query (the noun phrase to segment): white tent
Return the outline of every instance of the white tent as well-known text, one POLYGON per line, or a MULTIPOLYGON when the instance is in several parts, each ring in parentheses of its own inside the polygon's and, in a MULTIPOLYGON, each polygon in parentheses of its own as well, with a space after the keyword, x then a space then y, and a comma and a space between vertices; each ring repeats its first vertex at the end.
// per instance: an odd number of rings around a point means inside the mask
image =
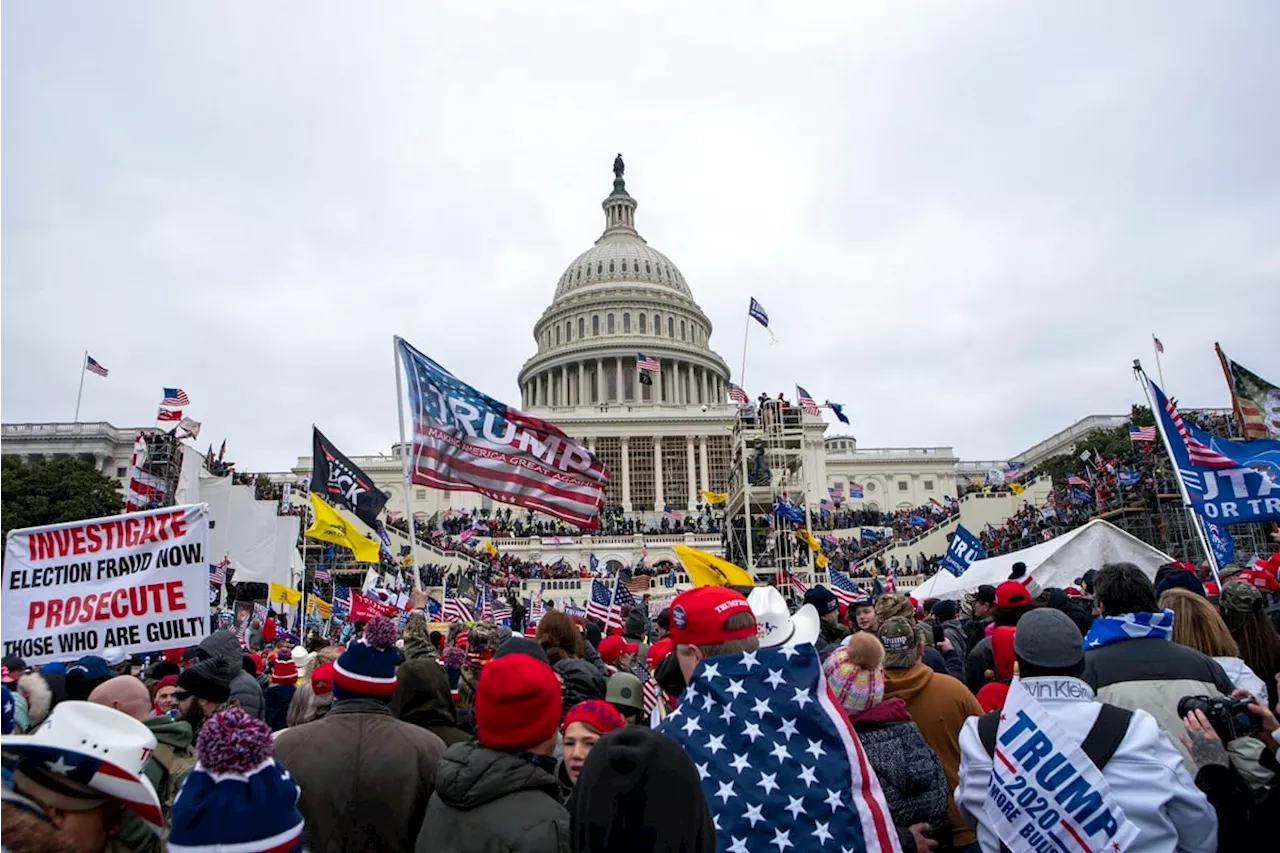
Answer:
POLYGON ((1046 542, 1015 552, 976 561, 958 578, 943 569, 910 593, 919 601, 927 598, 958 599, 985 584, 996 585, 1008 579, 1014 562, 1026 563, 1028 573, 1042 588, 1070 586, 1089 569, 1096 569, 1109 562, 1130 562, 1140 567, 1153 579, 1158 566, 1173 560, 1168 555, 1101 519, 1096 520, 1046 542))

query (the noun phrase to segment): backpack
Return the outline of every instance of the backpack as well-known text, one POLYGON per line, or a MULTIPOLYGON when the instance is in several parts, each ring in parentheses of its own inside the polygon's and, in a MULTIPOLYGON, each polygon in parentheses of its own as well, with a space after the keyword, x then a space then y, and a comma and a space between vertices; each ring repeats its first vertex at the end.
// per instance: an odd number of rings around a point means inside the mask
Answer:
MULTIPOLYGON (((1132 711, 1102 702, 1098 716, 1081 744, 1081 749, 1101 772, 1124 740, 1133 715, 1132 711)), ((981 743, 989 758, 994 758, 1000 711, 995 710, 979 718, 977 730, 981 743)), ((1000 846, 1001 853, 1010 853, 1009 848, 1001 841, 1000 846)))
POLYGON ((164 813, 167 817, 181 787, 187 776, 197 763, 197 757, 190 748, 180 753, 170 744, 158 742, 153 757, 161 771, 159 784, 154 785, 164 813))

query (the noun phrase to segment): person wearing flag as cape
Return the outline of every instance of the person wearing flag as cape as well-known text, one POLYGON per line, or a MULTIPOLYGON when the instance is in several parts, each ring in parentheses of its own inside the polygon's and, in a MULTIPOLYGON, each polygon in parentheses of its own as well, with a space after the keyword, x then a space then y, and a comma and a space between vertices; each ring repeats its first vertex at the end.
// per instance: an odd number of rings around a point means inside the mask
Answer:
POLYGON ((680 593, 670 607, 670 635, 675 644, 675 657, 687 683, 676 708, 657 729, 680 743, 694 763, 713 816, 719 851, 741 853, 768 848, 780 852, 823 849, 899 853, 901 849, 883 793, 847 718, 833 701, 816 651, 811 643, 760 649, 755 616, 747 599, 734 589, 707 585, 680 593))

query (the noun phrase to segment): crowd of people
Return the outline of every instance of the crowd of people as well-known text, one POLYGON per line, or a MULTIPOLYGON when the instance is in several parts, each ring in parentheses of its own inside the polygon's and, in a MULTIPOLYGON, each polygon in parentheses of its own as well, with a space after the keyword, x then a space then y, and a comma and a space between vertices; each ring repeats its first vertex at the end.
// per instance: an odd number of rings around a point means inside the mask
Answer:
MULTIPOLYGON (((1228 568, 1218 588, 1190 564, 1168 564, 1154 574, 1126 562, 1084 571, 1073 587, 1042 589, 1020 563, 1001 585, 980 587, 958 600, 919 601, 893 592, 845 605, 824 585, 810 586, 794 613, 775 588, 700 587, 683 592, 655 616, 645 607, 626 608, 610 632, 598 622, 551 608, 527 632, 486 621, 431 631, 422 594, 415 594, 401 625, 381 615, 357 626, 344 646, 277 640, 246 648, 231 630, 216 630, 195 646, 134 658, 115 650, 33 668, 14 656, 3 659, 4 848, 12 853, 189 850, 284 851, 753 851, 807 832, 847 849, 995 853, 1011 840, 992 799, 998 747, 1019 734, 1000 721, 1006 706, 1053 728, 1061 756, 1078 745, 1105 783, 1105 805, 1129 851, 1255 850, 1273 835, 1271 816, 1279 801, 1275 706, 1280 698, 1280 581, 1273 570, 1228 568), (840 748, 828 706, 860 742, 867 778, 840 748), (821 697, 803 684, 810 670, 823 682, 821 697), (886 814, 884 825, 860 816, 886 814)), ((1067 778, 1055 770, 1028 784, 1051 789, 1067 778)))

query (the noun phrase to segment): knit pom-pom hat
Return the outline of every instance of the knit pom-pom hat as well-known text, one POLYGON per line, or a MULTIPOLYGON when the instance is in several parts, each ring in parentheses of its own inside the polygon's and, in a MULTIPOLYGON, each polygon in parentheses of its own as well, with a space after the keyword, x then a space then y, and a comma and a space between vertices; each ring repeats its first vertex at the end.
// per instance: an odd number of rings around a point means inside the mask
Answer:
POLYGON ((172 808, 168 850, 174 853, 233 849, 239 853, 283 853, 302 849, 303 818, 296 805, 301 791, 288 772, 274 760, 271 728, 236 706, 216 713, 201 728, 197 742, 198 762, 183 785, 172 808))
POLYGON ((361 640, 351 643, 335 663, 334 697, 338 700, 360 697, 389 701, 397 685, 396 671, 400 656, 394 645, 397 635, 396 625, 385 616, 375 616, 367 623, 361 640))
POLYGON ((486 666, 477 683, 474 705, 478 739, 483 746, 499 751, 520 752, 529 750, 554 737, 560 721, 562 694, 560 683, 551 667, 529 655, 515 654, 498 658, 486 666))
POLYGON ((885 687, 884 661, 885 653, 883 647, 875 636, 864 631, 850 637, 846 643, 836 648, 824 661, 823 670, 830 688, 836 699, 848 714, 858 714, 882 701, 885 687))
POLYGON ((568 729, 569 725, 575 722, 584 723, 602 735, 626 726, 626 721, 616 709, 606 701, 593 699, 580 702, 572 707, 567 713, 561 726, 562 733, 568 729))
POLYGON ((274 665, 271 673, 270 680, 273 685, 296 685, 298 678, 298 672, 297 667, 292 659, 287 658, 277 659, 274 665))

